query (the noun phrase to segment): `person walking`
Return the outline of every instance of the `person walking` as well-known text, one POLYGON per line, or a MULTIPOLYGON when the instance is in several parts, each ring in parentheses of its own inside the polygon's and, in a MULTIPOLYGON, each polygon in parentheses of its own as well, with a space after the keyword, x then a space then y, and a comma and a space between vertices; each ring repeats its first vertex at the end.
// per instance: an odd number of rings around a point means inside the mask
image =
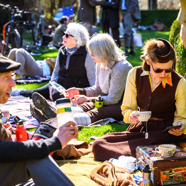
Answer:
POLYGON ((92 24, 93 26, 96 21, 96 12, 95 7, 96 5, 100 5, 104 3, 104 0, 80 0, 79 3, 77 19, 78 20, 80 21, 82 25, 86 27, 89 33, 90 34, 91 34, 92 24))
POLYGON ((106 0, 106 1, 102 6, 102 15, 101 22, 103 33, 109 33, 109 29, 110 27, 112 31, 112 35, 115 41, 120 48, 121 45, 119 37, 119 29, 118 31, 119 25, 119 14, 120 0, 106 0))
POLYGON ((123 20, 124 34, 125 52, 125 56, 134 55, 135 55, 134 48, 134 42, 133 33, 132 29, 134 22, 142 18, 141 17, 141 16, 139 8, 139 4, 138 0, 122 0, 121 8, 123 12, 123 20), (130 47, 130 52, 128 51, 129 49, 130 47))

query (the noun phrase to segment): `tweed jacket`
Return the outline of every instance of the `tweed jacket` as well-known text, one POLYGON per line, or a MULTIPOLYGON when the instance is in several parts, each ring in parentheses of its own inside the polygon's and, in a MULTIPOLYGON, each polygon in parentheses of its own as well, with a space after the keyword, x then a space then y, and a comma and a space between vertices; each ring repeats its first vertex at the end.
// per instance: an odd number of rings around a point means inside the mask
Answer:
POLYGON ((80 21, 87 22, 91 24, 94 24, 96 20, 96 12, 95 7, 96 5, 100 5, 104 3, 104 0, 81 0, 79 1, 78 14, 77 19, 80 21))
POLYGON ((135 22, 136 21, 141 19, 141 15, 139 7, 139 3, 138 0, 125 0, 125 5, 127 9, 127 13, 132 15, 132 16, 135 22))

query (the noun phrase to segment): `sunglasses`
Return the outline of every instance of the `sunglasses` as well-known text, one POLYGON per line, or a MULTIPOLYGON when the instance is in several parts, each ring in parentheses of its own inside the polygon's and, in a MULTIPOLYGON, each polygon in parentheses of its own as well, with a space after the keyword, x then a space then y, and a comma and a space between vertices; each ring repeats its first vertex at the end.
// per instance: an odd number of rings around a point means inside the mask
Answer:
POLYGON ((167 69, 159 69, 161 68, 154 69, 152 64, 151 63, 152 68, 155 73, 163 73, 161 72, 165 71, 165 73, 169 73, 175 71, 171 68, 167 69))
POLYGON ((66 33, 64 34, 67 39, 69 36, 74 37, 74 36, 68 33, 66 33))

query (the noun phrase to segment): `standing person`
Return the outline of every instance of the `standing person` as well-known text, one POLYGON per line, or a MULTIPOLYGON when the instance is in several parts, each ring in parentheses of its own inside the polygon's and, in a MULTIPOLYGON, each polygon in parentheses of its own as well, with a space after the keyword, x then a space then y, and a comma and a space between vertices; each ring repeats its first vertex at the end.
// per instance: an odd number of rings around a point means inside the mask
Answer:
POLYGON ((61 44, 62 40, 63 42, 63 37, 67 28, 67 26, 69 18, 66 16, 62 16, 62 17, 59 22, 60 23, 55 30, 53 37, 53 44, 61 44))
POLYGON ((132 28, 134 23, 134 21, 141 19, 141 16, 139 8, 139 4, 138 0, 122 0, 121 8, 123 12, 123 20, 124 34, 125 52, 125 56, 134 55, 135 55, 134 48, 134 41, 132 28), (128 51, 129 49, 130 47, 130 52, 128 51))
POLYGON ((126 132, 109 133, 98 139, 93 143, 93 151, 95 159, 103 161, 112 158, 117 158, 122 155, 136 157, 136 147, 139 146, 152 145, 166 143, 176 143, 181 141, 185 138, 184 135, 186 128, 186 80, 176 72, 176 54, 171 44, 167 41, 163 39, 150 39, 145 44, 143 48, 143 54, 141 58, 143 62, 142 66, 136 67, 130 71, 127 78, 126 89, 123 101, 121 108, 125 123, 131 123, 126 132), (136 116, 136 111, 152 111, 151 118, 146 122, 140 122, 136 116), (181 129, 170 129, 167 133, 163 133, 164 128, 171 126, 180 125, 181 129), (148 132, 148 139, 145 139, 145 133, 148 132))
MULTIPOLYGON (((96 63, 96 82, 94 86, 83 88, 71 88, 66 90, 68 99, 74 97, 77 99, 72 99, 72 103, 79 105, 85 113, 83 116, 87 118, 86 123, 85 121, 84 125, 92 124, 91 123, 102 119, 111 117, 119 121, 123 120, 123 117, 120 110, 121 102, 125 88, 126 78, 129 71, 132 67, 131 65, 125 58, 122 51, 120 49, 116 44, 113 39, 109 34, 104 33, 98 34, 92 37, 88 42, 87 47, 90 54, 96 63), (95 101, 100 94, 103 101, 103 107, 99 108, 95 108, 95 101)), ((76 117, 76 121, 77 125, 83 125, 81 115, 76 117)))
MULTIPOLYGON (((71 139, 77 139, 78 135, 78 130, 75 122, 69 122, 59 128, 56 132, 53 137, 43 140, 33 141, 35 140, 30 140, 23 142, 16 142, 8 141, 10 134, 7 129, 4 128, 0 119, 0 168, 1 172, 0 177, 0 185, 7 186, 14 186, 20 183, 28 181, 32 177, 36 185, 40 185, 49 186, 53 185, 58 186, 60 185, 65 186, 70 186, 74 185, 62 172, 54 161, 49 155, 52 152, 64 148, 71 139)), ((10 93, 15 84, 14 80, 12 78, 12 73, 20 68, 20 63, 17 63, 5 57, 0 54, 0 103, 3 104, 7 102, 10 97, 10 93)))
POLYGON ((186 50, 186 1, 184 0, 180 0, 181 6, 179 13, 177 18, 178 20, 181 24, 180 36, 181 36, 183 44, 186 50))
POLYGON ((17 79, 22 76, 27 76, 31 77, 38 76, 51 76, 55 66, 56 60, 53 58, 45 58, 47 59, 40 61, 42 60, 37 61, 25 50, 21 48, 15 48, 11 50, 7 57, 12 60, 17 62, 21 64, 21 67, 17 70, 15 72, 17 79))
POLYGON ((95 24, 96 20, 96 13, 95 6, 98 5, 103 4, 104 2, 104 0, 80 0, 79 3, 78 11, 77 20, 81 21, 81 24, 85 26, 87 29, 89 33, 90 35, 91 33, 92 25, 95 24))
MULTIPOLYGON (((95 64, 93 59, 89 55, 86 49, 86 45, 89 38, 89 35, 87 29, 79 23, 70 23, 67 25, 67 29, 63 38, 63 46, 59 50, 54 70, 52 75, 51 80, 56 82, 63 86, 66 89, 73 87, 77 87, 81 88, 89 86, 93 86, 95 83, 95 64)), ((26 97, 30 97, 35 92, 39 93, 47 99, 50 99, 54 101, 60 97, 60 93, 53 87, 48 84, 38 89, 33 89, 25 91, 21 91, 20 94, 26 97)))
POLYGON ((120 0, 106 0, 106 1, 102 6, 102 16, 101 21, 102 29, 103 33, 109 33, 109 28, 111 28, 113 37, 119 47, 121 46, 121 45, 119 37, 119 14, 120 0))

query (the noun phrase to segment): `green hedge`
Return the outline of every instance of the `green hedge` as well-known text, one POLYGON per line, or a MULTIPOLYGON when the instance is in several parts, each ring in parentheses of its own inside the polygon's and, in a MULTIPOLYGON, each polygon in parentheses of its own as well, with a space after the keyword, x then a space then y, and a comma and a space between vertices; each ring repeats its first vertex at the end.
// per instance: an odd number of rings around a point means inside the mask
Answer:
POLYGON ((142 25, 146 26, 151 25, 153 24, 156 18, 158 18, 162 19, 165 25, 169 28, 170 28, 173 22, 177 17, 179 10, 141 10, 141 19, 139 24, 142 25))
POLYGON ((179 22, 176 20, 175 20, 172 25, 171 27, 169 40, 173 46, 176 52, 177 58, 177 72, 178 72, 183 76, 186 78, 186 50, 183 45, 182 42, 180 35, 180 26, 181 26, 179 22))

